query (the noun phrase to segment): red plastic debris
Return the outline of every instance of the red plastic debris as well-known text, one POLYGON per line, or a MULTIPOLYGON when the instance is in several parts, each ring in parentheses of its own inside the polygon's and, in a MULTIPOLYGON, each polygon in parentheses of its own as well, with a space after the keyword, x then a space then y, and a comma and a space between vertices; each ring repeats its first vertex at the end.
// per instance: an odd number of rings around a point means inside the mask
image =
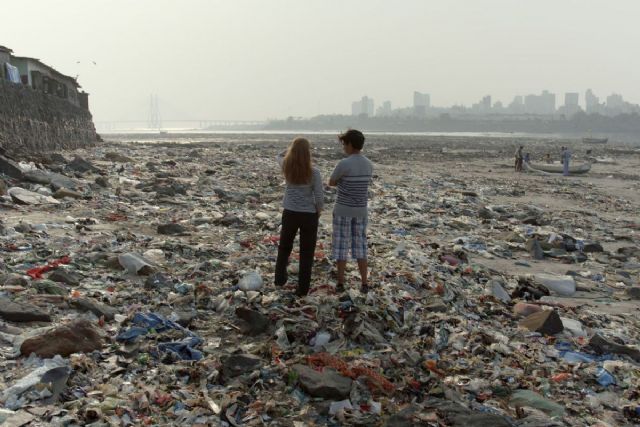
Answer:
POLYGON ((72 260, 67 256, 63 257, 53 261, 44 266, 40 267, 36 267, 28 270, 26 273, 28 275, 33 279, 41 279, 43 274, 47 272, 57 268, 60 264, 69 264, 72 260))
POLYGON ((108 221, 114 222, 119 221, 124 221, 128 219, 129 218, 125 215, 120 213, 115 212, 111 212, 104 217, 108 221))

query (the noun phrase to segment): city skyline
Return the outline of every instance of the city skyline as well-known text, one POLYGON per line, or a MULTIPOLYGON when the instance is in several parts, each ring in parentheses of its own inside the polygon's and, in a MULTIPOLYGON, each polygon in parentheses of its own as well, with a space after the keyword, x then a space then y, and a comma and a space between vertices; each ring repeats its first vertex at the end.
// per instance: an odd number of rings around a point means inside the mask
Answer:
POLYGON ((582 98, 579 92, 564 92, 562 104, 557 99, 556 94, 543 89, 540 94, 516 94, 508 105, 500 100, 492 101, 492 95, 488 94, 469 106, 462 104, 456 104, 447 106, 432 104, 430 94, 417 91, 413 91, 413 104, 393 109, 391 101, 384 100, 381 107, 376 108, 375 100, 367 95, 362 96, 361 99, 352 102, 351 115, 386 116, 396 115, 401 116, 423 116, 446 112, 465 114, 507 114, 554 115, 570 117, 581 111, 588 113, 594 113, 612 116, 628 113, 640 113, 640 105, 625 100, 623 95, 618 93, 612 93, 605 98, 601 98, 590 88, 584 91, 582 98))

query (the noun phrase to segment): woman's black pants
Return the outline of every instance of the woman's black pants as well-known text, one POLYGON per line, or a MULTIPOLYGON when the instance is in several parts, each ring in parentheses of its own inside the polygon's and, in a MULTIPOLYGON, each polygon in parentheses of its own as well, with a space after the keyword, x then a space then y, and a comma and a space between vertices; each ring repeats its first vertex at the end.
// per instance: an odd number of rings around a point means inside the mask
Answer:
POLYGON ((319 219, 317 213, 297 212, 284 209, 282 216, 282 225, 278 250, 278 254, 275 271, 275 286, 283 286, 288 280, 287 270, 288 260, 293 248, 293 243, 298 230, 300 230, 300 254, 298 284, 296 294, 300 296, 308 294, 309 289, 313 262, 317 238, 318 221, 319 219))

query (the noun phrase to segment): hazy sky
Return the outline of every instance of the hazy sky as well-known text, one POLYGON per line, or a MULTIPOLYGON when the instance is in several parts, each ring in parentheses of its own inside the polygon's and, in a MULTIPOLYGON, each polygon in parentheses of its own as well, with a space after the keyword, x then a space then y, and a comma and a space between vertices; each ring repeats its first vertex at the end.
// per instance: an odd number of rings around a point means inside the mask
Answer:
POLYGON ((433 105, 471 104, 487 94, 508 104, 515 94, 539 93, 544 88, 556 93, 559 106, 566 91, 580 91, 580 103, 584 103, 584 90, 591 88, 602 98, 613 92, 622 93, 628 101, 640 102, 640 54, 640 0, 439 0, 109 0, 3 0, 0 44, 12 48, 17 55, 37 57, 66 74, 79 77, 80 84, 90 93, 90 105, 96 121, 148 118, 149 94, 157 93, 163 119, 260 119, 350 112, 351 101, 366 94, 374 98, 377 105, 389 99, 395 107, 411 105, 413 90, 430 93, 433 105))

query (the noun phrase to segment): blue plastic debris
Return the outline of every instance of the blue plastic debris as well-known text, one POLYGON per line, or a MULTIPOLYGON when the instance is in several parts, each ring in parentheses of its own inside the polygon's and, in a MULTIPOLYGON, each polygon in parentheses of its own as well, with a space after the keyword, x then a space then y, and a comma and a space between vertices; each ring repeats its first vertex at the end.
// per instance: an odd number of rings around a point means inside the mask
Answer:
POLYGON ((201 338, 189 330, 163 316, 153 313, 136 313, 132 321, 134 326, 120 333, 115 339, 119 341, 131 342, 141 336, 145 336, 151 333, 161 333, 171 329, 179 331, 183 333, 185 338, 179 341, 169 342, 165 342, 158 344, 158 351, 171 353, 181 360, 201 360, 203 356, 201 352, 194 348, 204 342, 201 338))
POLYGON ((615 377, 605 369, 603 367, 599 367, 596 372, 596 379, 599 384, 605 387, 616 383, 615 377))

